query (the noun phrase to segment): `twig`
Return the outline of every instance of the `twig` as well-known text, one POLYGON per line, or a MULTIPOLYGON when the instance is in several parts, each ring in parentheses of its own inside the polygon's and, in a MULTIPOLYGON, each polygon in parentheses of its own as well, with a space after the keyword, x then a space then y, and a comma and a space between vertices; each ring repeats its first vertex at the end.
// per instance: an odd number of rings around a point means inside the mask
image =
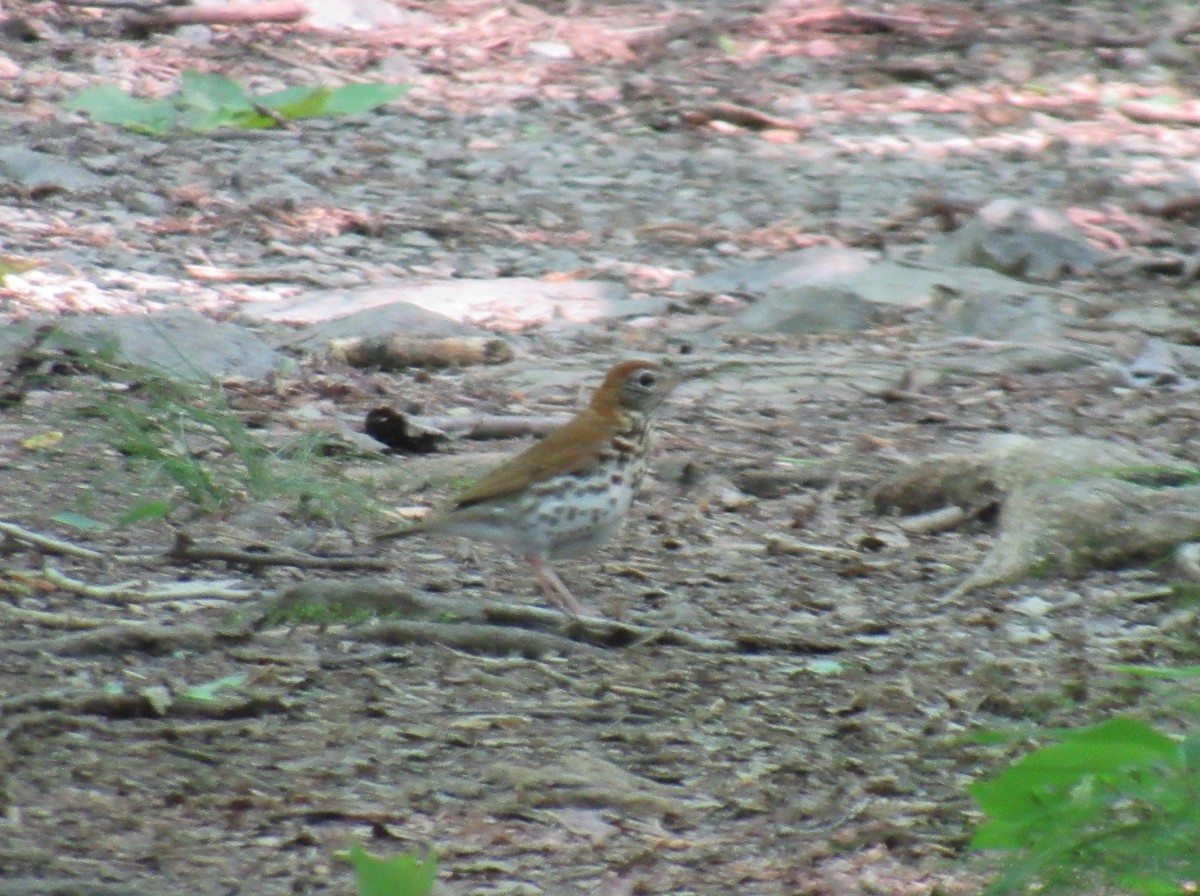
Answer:
POLYGON ((697 109, 685 112, 682 117, 688 123, 694 125, 702 125, 714 120, 724 121, 737 126, 754 130, 776 129, 783 130, 801 130, 802 126, 796 122, 766 113, 745 105, 726 101, 717 101, 697 109))
POLYGON ((143 580, 133 580, 112 585, 96 585, 70 578, 47 564, 42 573, 46 580, 64 590, 97 600, 131 603, 148 603, 196 599, 241 600, 255 596, 256 592, 245 588, 235 579, 211 581, 187 581, 155 586, 150 585, 143 580))
POLYGON ((204 7, 155 7, 149 13, 138 16, 128 23, 127 30, 148 31, 169 29, 187 24, 243 25, 267 22, 285 23, 298 21, 308 14, 308 8, 302 3, 289 0, 263 0, 263 2, 242 4, 230 3, 222 6, 204 7))
POLYGON ((567 654, 577 652, 584 646, 574 640, 549 633, 499 627, 485 624, 420 622, 402 620, 389 620, 380 623, 357 627, 364 639, 392 645, 415 643, 435 643, 460 649, 488 654, 518 654, 533 658, 553 653, 567 654))
POLYGON ((56 611, 33 610, 0 604, 0 613, 7 621, 33 624, 46 628, 81 630, 91 630, 110 624, 112 620, 95 617, 88 617, 56 611))
POLYGON ((863 553, 855 550, 805 542, 779 535, 772 535, 765 540, 765 550, 768 555, 817 555, 850 562, 861 561, 864 557, 863 553))
POLYGON ((380 337, 347 337, 328 340, 328 350, 330 357, 356 367, 369 367, 387 371, 405 370, 411 368, 458 368, 468 366, 501 364, 512 360, 515 356, 512 346, 503 339, 483 337, 414 337, 397 334, 380 337))
POLYGON ((96 560, 103 560, 107 557, 102 553, 52 536, 39 534, 26 529, 14 523, 0 521, 0 532, 19 541, 32 545, 52 553, 62 554, 96 560))
POLYGON ((73 556, 91 560, 127 562, 141 562, 157 558, 157 554, 107 554, 55 537, 34 532, 11 522, 0 521, 0 532, 12 538, 51 553, 73 556))
MULTIPOLYGON (((566 617, 559 611, 540 607, 475 601, 412 591, 400 582, 387 580, 327 581, 306 581, 278 596, 272 609, 285 614, 293 607, 328 606, 344 611, 363 610, 407 616, 393 631, 396 644, 424 638, 486 653, 527 651, 538 654, 556 650, 578 649, 580 643, 607 648, 625 648, 643 641, 707 652, 745 652, 740 639, 711 638, 678 630, 635 625, 599 617, 566 617), (541 637, 527 638, 511 629, 540 629, 554 631, 553 641, 541 637), (448 630, 457 628, 465 630, 460 636, 448 630), (488 634, 496 643, 488 645, 488 634)), ((782 641, 774 646, 781 650, 793 649, 782 641)), ((380 625, 392 625, 391 618, 380 625)))
POLYGON ((285 118, 281 113, 258 102, 252 102, 251 104, 255 111, 274 122, 279 128, 287 130, 297 130, 298 126, 293 122, 285 118))
POLYGON ((11 654, 22 655, 45 652, 60 655, 84 656, 91 655, 114 655, 132 652, 153 653, 184 649, 197 650, 208 648, 214 640, 222 636, 207 625, 164 626, 156 623, 120 623, 88 631, 52 638, 38 638, 5 645, 5 650, 11 654))
POLYGON ((1140 591, 1130 592, 1109 597, 1104 601, 1105 605, 1116 606, 1126 602, 1139 603, 1154 601, 1174 596, 1177 592, 1175 587, 1167 585, 1140 591))
POLYGON ((277 696, 269 694, 250 694, 216 700, 190 700, 177 695, 167 695, 166 701, 160 702, 144 691, 109 693, 93 688, 60 688, 20 695, 0 700, 0 716, 35 710, 65 711, 77 714, 90 714, 127 718, 133 715, 224 719, 249 717, 284 711, 283 703, 277 696))
POLYGON ((564 416, 547 415, 522 417, 518 416, 484 414, 467 417, 440 416, 411 418, 413 423, 463 439, 484 440, 518 438, 528 436, 543 436, 563 425, 569 419, 564 416))
POLYGON ((141 0, 54 0, 58 5, 62 6, 105 9, 128 10, 149 14, 153 14, 168 6, 180 5, 179 0, 163 0, 163 2, 141 2, 141 0))
POLYGON ((1174 108, 1146 102, 1130 100, 1117 105, 1117 111, 1133 121, 1143 123, 1193 127, 1200 124, 1200 112, 1192 108, 1174 108))
POLYGON ((266 283, 294 280, 301 274, 294 269, 282 267, 255 270, 243 268, 224 268, 213 265, 185 264, 181 267, 191 278, 213 282, 266 283))
POLYGON ((905 532, 911 534, 925 534, 942 531, 954 528, 967 519, 968 515, 964 509, 954 504, 928 512, 907 516, 897 520, 896 525, 905 532))
POLYGON ((301 568, 340 570, 362 570, 387 571, 392 565, 373 558, 343 557, 321 557, 290 551, 261 551, 215 546, 197 546, 186 533, 179 532, 176 537, 176 541, 166 556, 171 559, 191 562, 204 561, 219 561, 251 567, 272 566, 289 566, 301 568))

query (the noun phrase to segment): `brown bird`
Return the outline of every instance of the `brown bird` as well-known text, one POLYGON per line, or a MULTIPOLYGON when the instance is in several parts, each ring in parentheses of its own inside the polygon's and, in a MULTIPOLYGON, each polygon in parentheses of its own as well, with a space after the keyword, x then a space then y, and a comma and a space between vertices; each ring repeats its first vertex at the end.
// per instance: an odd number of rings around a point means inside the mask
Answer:
POLYGON ((548 563, 551 558, 579 556, 602 544, 622 525, 642 480, 659 407, 679 379, 656 363, 631 359, 612 367, 587 406, 567 423, 483 477, 475 485, 412 527, 379 535, 378 540, 422 533, 444 533, 468 537, 511 548, 531 564, 546 600, 572 616, 586 612, 548 563))

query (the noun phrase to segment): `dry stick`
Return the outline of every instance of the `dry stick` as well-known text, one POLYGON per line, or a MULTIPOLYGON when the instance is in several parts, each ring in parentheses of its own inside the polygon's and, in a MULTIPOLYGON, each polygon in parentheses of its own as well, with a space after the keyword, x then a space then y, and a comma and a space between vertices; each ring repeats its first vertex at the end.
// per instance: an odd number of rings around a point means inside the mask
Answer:
POLYGON ((330 339, 327 345, 330 357, 356 367, 369 367, 387 371, 404 370, 410 368, 456 368, 466 366, 506 363, 515 357, 512 346, 502 339, 483 337, 411 337, 397 334, 380 337, 349 337, 330 339))
POLYGON ((54 628, 76 630, 91 630, 111 624, 112 620, 95 617, 87 617, 55 611, 32 610, 0 604, 0 615, 7 621, 32 624, 45 628, 54 628))
POLYGON ((264 694, 256 695, 252 694, 212 701, 189 700, 185 697, 171 696, 162 706, 144 692, 109 693, 93 688, 63 688, 18 695, 0 701, 0 716, 29 711, 66 711, 76 714, 112 715, 124 718, 134 714, 151 714, 169 717, 197 717, 221 719, 234 716, 242 717, 280 711, 284 708, 278 697, 264 694))
POLYGON ((170 559, 189 561, 220 561, 253 567, 262 566, 290 566, 301 568, 340 570, 364 570, 386 571, 391 568, 391 564, 372 558, 342 557, 321 557, 290 551, 264 552, 216 546, 197 546, 185 533, 177 533, 176 542, 166 555, 170 559))
POLYGON ((739 640, 706 637, 677 630, 646 627, 598 617, 564 617, 561 611, 532 606, 477 602, 463 598, 442 597, 410 590, 398 582, 387 580, 313 580, 300 583, 281 596, 277 608, 285 610, 290 606, 313 604, 391 611, 411 618, 394 629, 398 642, 426 636, 448 644, 443 638, 455 638, 449 631, 457 627, 468 627, 473 630, 461 637, 462 646, 478 647, 490 637, 508 642, 500 650, 527 647, 533 652, 546 652, 546 643, 539 632, 529 633, 538 636, 528 639, 511 629, 548 629, 556 632, 555 639, 566 636, 577 650, 578 642, 603 647, 632 645, 644 640, 701 651, 722 652, 742 652, 739 640), (456 623, 433 625, 425 620, 439 620, 449 617, 456 623))
POLYGON ((483 624, 420 622, 400 620, 387 620, 382 622, 355 628, 362 639, 392 645, 415 643, 426 644, 438 644, 463 650, 497 654, 519 654, 533 658, 552 653, 568 654, 595 648, 559 635, 483 624))
POLYGON ((55 537, 34 532, 11 522, 0 521, 0 532, 20 541, 48 552, 94 560, 113 560, 121 562, 140 562, 157 558, 157 554, 108 554, 78 545, 55 537))
POLYGON ((524 417, 518 416, 485 414, 467 417, 437 416, 408 418, 414 425, 438 431, 458 438, 478 440, 506 439, 530 436, 543 436, 563 425, 569 418, 564 416, 546 415, 524 417))
POLYGON ((268 269, 224 268, 212 265, 185 264, 182 269, 192 278, 214 282, 263 283, 294 280, 298 273, 291 269, 281 267, 268 269))
POLYGON ((950 505, 942 508, 924 513, 906 516, 897 520, 896 525, 905 532, 911 534, 925 534, 943 531, 957 527, 968 518, 967 511, 956 505, 950 505))
POLYGON ((278 128, 288 130, 299 130, 298 125, 284 117, 281 113, 258 102, 252 102, 251 104, 255 111, 274 122, 278 128))
POLYGON ((161 652, 185 649, 197 650, 209 648, 214 641, 222 636, 207 625, 188 625, 166 626, 155 623, 119 623, 88 631, 57 637, 38 638, 4 645, 9 654, 20 655, 46 653, 77 656, 126 654, 132 652, 161 652))
POLYGON ((164 29, 191 24, 240 25, 267 22, 285 23, 298 21, 308 14, 308 9, 304 4, 287 0, 265 0, 259 3, 233 4, 217 7, 198 7, 160 8, 131 20, 129 24, 132 28, 148 30, 164 29))
POLYGON ((365 83, 372 79, 345 71, 332 66, 315 64, 309 61, 294 58, 283 52, 260 43, 249 44, 249 48, 269 58, 319 77, 335 79, 346 82, 365 83))
POLYGON ((147 603, 199 599, 242 600, 255 596, 257 591, 244 589, 237 580, 175 582, 166 585, 152 586, 143 580, 133 580, 112 585, 94 585, 68 577, 47 564, 42 573, 46 580, 60 588, 82 596, 107 601, 118 601, 128 603, 147 603))
MULTIPOLYGON (((253 566, 266 566, 275 565, 338 570, 354 570, 363 569, 383 571, 390 569, 390 564, 369 558, 339 557, 326 558, 294 552, 277 552, 269 553, 217 547, 196 547, 186 535, 178 533, 175 544, 166 554, 166 558, 191 561, 216 560, 253 566)), ((108 554, 47 535, 37 533, 13 523, 0 521, 0 533, 48 552, 94 560, 111 560, 121 562, 143 562, 161 558, 160 554, 108 554)), ((198 596, 181 587, 178 597, 168 596, 151 598, 155 600, 170 600, 198 596)), ((54 582, 61 587, 76 591, 79 587, 96 588, 80 583, 66 584, 54 582)), ((221 594, 222 599, 237 599, 248 595, 221 594)), ((111 594, 92 593, 85 596, 111 597, 111 594)), ((127 588, 138 583, 131 582, 124 586, 112 586, 117 589, 127 588)), ((231 582, 216 582, 214 586, 227 587, 231 582)), ((165 587, 160 592, 166 596, 169 589, 165 587)), ((204 587, 202 582, 194 587, 204 587)))
POLYGON ((107 559, 103 553, 68 542, 52 536, 36 533, 10 522, 0 521, 0 532, 22 542, 42 549, 48 552, 97 560, 107 559))
POLYGON ((160 3, 148 2, 140 2, 140 0, 54 0, 59 6, 106 9, 129 10, 152 14, 167 6, 173 5, 176 0, 164 0, 160 3))
POLYGON ((684 117, 689 123, 700 124, 713 120, 721 120, 744 128, 760 130, 767 129, 792 130, 801 130, 802 126, 796 122, 766 113, 752 107, 732 102, 715 101, 696 110, 683 113, 684 117))
POLYGON ((813 555, 825 557, 840 561, 855 562, 864 560, 865 556, 861 551, 800 541, 786 536, 776 534, 768 536, 764 542, 764 549, 767 554, 772 556, 785 555, 813 555))

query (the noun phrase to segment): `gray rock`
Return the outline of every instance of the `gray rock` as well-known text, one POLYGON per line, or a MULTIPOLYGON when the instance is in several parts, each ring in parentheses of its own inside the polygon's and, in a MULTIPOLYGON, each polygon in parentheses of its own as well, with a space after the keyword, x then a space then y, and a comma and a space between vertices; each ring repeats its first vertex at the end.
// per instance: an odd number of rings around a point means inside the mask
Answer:
POLYGON ((96 348, 113 346, 121 359, 133 364, 153 368, 179 379, 198 380, 233 377, 259 379, 279 369, 285 360, 284 356, 250 331, 237 325, 211 320, 185 308, 145 315, 90 315, 62 318, 57 324, 63 331, 96 348))
POLYGON ((1047 344, 1060 341, 1062 337, 1062 315, 1051 300, 1043 295, 1018 296, 987 291, 982 291, 961 296, 951 304, 944 319, 944 325, 947 333, 1022 344, 1047 344))
POLYGON ((37 189, 57 189, 70 192, 100 189, 105 184, 105 179, 90 172, 80 164, 55 155, 21 146, 0 147, 0 179, 8 180, 26 188, 37 189))
POLYGON ((821 283, 863 272, 873 263, 873 255, 861 250, 826 247, 814 247, 790 253, 768 261, 737 265, 699 277, 681 279, 674 284, 675 289, 691 292, 710 293, 723 293, 736 292, 763 295, 775 290, 821 283))
POLYGON ((888 260, 881 260, 856 273, 831 279, 828 283, 852 290, 869 302, 911 309, 925 307, 945 293, 960 294, 986 291, 1001 295, 1022 295, 1028 291, 1028 285, 985 268, 964 266, 944 267, 921 266, 888 260))
POLYGON ((1077 227, 1059 210, 1034 206, 1025 206, 1011 199, 995 200, 980 209, 975 218, 943 240, 934 255, 933 263, 979 265, 1009 275, 1041 280, 1053 280, 1068 274, 1083 274, 1093 271, 1105 255, 1091 246, 1077 227))
POLYGON ((367 309, 402 303, 424 308, 454 320, 493 324, 499 329, 522 329, 560 319, 570 322, 579 322, 614 316, 627 292, 621 285, 603 281, 548 282, 529 278, 513 278, 400 281, 392 285, 361 289, 324 291, 305 294, 284 302, 249 303, 240 309, 242 317, 253 320, 269 320, 294 323, 313 323, 338 319, 367 309))
POLYGON ((730 332, 794 334, 861 331, 873 325, 877 318, 876 308, 853 291, 834 286, 808 285, 778 291, 748 308, 721 329, 730 332))
POLYGON ((407 303, 400 302, 366 309, 336 319, 322 321, 303 328, 300 337, 292 344, 305 349, 324 349, 331 339, 362 337, 378 338, 393 334, 431 338, 479 335, 480 330, 441 315, 407 303))

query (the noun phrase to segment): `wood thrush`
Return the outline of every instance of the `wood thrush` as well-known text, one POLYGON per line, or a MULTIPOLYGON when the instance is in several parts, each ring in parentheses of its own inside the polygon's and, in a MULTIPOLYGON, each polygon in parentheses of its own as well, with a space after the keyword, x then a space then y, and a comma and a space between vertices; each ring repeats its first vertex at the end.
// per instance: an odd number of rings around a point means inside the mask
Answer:
POLYGON ((377 536, 382 539, 425 533, 447 533, 490 542, 516 551, 531 565, 547 601, 573 616, 585 611, 551 567, 549 559, 581 555, 604 543, 623 523, 642 480, 654 428, 656 412, 679 379, 658 364, 632 359, 612 367, 587 406, 567 423, 483 477, 476 484, 414 526, 377 536))

